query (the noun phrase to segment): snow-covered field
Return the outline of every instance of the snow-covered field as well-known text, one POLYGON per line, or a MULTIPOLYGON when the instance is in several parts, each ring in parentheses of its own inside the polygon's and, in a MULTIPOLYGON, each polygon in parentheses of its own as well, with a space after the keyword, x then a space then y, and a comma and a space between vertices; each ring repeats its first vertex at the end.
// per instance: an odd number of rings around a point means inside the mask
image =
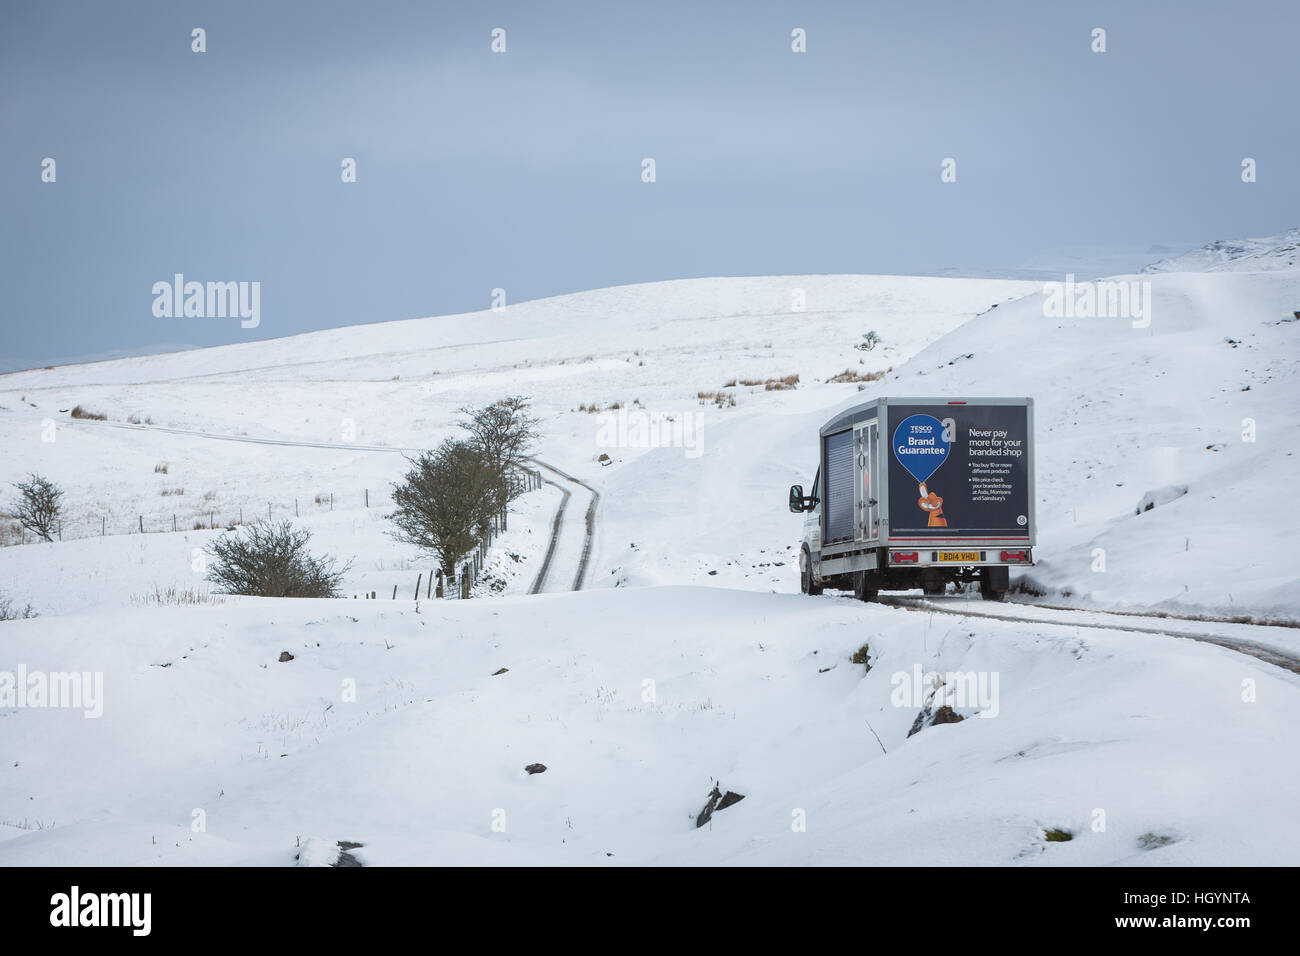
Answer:
MULTIPOLYGON (((818 426, 839 408, 873 395, 1032 395, 1036 401, 1039 546, 1019 599, 1100 609, 1300 622, 1300 589, 1285 490, 1299 479, 1300 273, 1252 246, 1270 268, 1139 274, 1123 281, 1149 282, 1150 320, 1048 317, 1041 282, 834 275, 696 280, 617 288, 514 305, 505 311, 354 327, 287 339, 0 376, 0 483, 37 471, 64 485, 70 508, 62 542, 0 547, 0 591, 42 617, 0 624, 0 671, 101 673, 103 713, 0 704, 0 863, 293 863, 298 848, 351 840, 363 865, 414 863, 1087 863, 1293 863, 1300 845, 1286 821, 1298 779, 1288 730, 1300 705, 1300 676, 1243 654, 1160 634, 959 616, 799 595, 794 553, 801 519, 785 510, 787 485, 811 479, 818 426), (488 564, 506 587, 471 601, 412 600, 432 561, 388 536, 389 486, 405 469, 400 450, 431 446, 454 431, 459 409, 515 393, 531 396, 543 430, 537 454, 601 492, 587 591, 529 596, 561 491, 551 484, 523 496, 488 564), (222 600, 184 608, 149 604, 152 591, 207 589, 197 557, 225 523, 270 514, 310 528, 314 547, 354 562, 343 589, 382 601, 222 600), (963 720, 907 734, 928 700, 915 675, 936 672, 984 691, 954 703, 963 720), (715 781, 746 796, 697 831, 693 821, 715 781), (80 403, 111 421, 74 423, 65 411, 80 403), (869 352, 856 347, 870 330, 882 341, 869 352), (849 661, 866 644, 871 668, 849 661)), ((1273 628, 1268 645, 1300 657, 1300 629, 1273 628)), ((574 500, 564 525, 575 543, 584 505, 574 500)))
POLYGON ((1294 790, 1291 720, 1300 691, 1295 676, 1225 650, 1156 637, 1057 633, 825 600, 695 586, 433 603, 283 601, 230 600, 219 608, 169 608, 102 613, 94 617, 44 618, 4 626, 30 670, 77 666, 104 674, 103 717, 22 708, 4 717, 3 863, 291 864, 299 838, 358 841, 363 864, 910 863, 924 864, 1293 863, 1296 846, 1287 826, 1294 790), (997 676, 995 714, 906 736, 920 705, 895 706, 893 676, 917 667, 997 676), (699 831, 692 824, 714 780, 746 797, 699 831), (864 643, 870 646, 871 670, 848 659, 864 643), (1256 682, 1258 703, 1241 702, 1241 681, 1256 682), (1069 843, 1046 842, 1047 828, 1071 831, 1069 843), (355 703, 343 700, 348 681, 356 681, 355 703))

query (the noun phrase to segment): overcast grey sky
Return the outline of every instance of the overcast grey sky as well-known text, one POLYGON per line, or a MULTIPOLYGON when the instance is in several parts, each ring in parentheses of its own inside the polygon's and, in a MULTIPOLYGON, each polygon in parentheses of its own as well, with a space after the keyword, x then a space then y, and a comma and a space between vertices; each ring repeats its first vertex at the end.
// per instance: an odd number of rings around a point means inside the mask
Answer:
POLYGON ((1300 224, 1300 85, 1296 70, 1300 4, 1285 2, 970 3, 578 2, 143 2, 5 3, 0 11, 0 280, 4 289, 1 354, 10 367, 164 343, 215 344, 344 325, 487 308, 497 286, 513 301, 618 284, 684 277, 794 273, 1005 273, 1056 261, 1062 248, 1129 249, 1277 232, 1300 224), (190 280, 261 282, 261 326, 244 330, 236 319, 154 317, 152 285, 181 272, 190 280), (1241 183, 1241 159, 1257 159, 1258 182, 1241 183), (357 183, 340 182, 342 158, 357 159, 357 183), (957 182, 939 181, 943 158, 957 160, 957 182), (1107 53, 1091 52, 1093 27, 1106 29, 1107 53), (791 52, 791 30, 806 30, 807 53, 791 52), (494 27, 506 29, 506 54, 490 51, 494 27), (191 52, 193 27, 206 29, 206 53, 191 52), (642 183, 642 158, 655 158, 657 182, 642 183), (56 160, 57 181, 41 182, 43 158, 56 160))

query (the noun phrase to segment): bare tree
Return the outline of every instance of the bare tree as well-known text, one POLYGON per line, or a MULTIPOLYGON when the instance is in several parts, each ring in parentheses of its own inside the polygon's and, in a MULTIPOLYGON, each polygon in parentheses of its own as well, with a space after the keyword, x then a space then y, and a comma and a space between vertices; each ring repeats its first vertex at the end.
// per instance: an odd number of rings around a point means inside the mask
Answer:
POLYGON ((61 524, 63 515, 62 502, 63 491, 60 487, 42 476, 31 474, 26 480, 13 484, 20 494, 10 509, 21 526, 46 541, 52 541, 61 524))
POLYGON ((402 482, 393 484, 394 513, 389 516, 398 528, 393 534, 398 540, 412 544, 436 556, 444 573, 454 576, 458 561, 475 546, 479 533, 495 512, 499 470, 477 444, 447 439, 435 449, 408 460, 411 466, 402 482))
POLYGON ((523 486, 517 474, 529 450, 538 437, 537 419, 529 414, 529 400, 522 396, 509 396, 481 409, 460 408, 459 412, 467 417, 457 423, 471 433, 471 442, 498 473, 492 489, 492 512, 503 511, 523 486))
POLYGON ((294 529, 289 521, 274 523, 262 520, 237 532, 222 535, 207 549, 214 559, 207 576, 223 593, 273 597, 337 597, 339 585, 351 562, 340 568, 330 556, 314 557, 306 548, 312 534, 304 529, 294 529))

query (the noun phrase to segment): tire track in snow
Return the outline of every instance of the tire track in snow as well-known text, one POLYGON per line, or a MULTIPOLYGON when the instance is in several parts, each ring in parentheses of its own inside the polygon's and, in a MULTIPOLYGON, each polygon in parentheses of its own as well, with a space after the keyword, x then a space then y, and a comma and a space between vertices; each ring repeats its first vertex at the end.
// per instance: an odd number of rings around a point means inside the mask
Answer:
POLYGON ((561 533, 563 516, 571 495, 569 490, 547 479, 542 479, 544 483, 557 488, 562 492, 562 499, 553 517, 550 541, 541 566, 528 593, 533 594, 540 593, 545 584, 561 533))
MULTIPOLYGON (((547 470, 573 485, 586 491, 590 496, 589 502, 585 515, 583 544, 571 590, 581 590, 585 583, 585 578, 593 547, 597 506, 600 498, 599 492, 589 484, 537 458, 525 459, 547 470)), ((558 515, 554 526, 553 543, 558 536, 560 524, 558 515)), ((567 494, 563 503, 567 505, 567 494)))
MULTIPOLYGON (((1300 658, 1276 647, 1222 633, 1182 630, 1175 627, 1144 626, 1131 623, 1113 623, 1081 619, 1083 615, 1102 614, 1128 618, 1133 615, 1087 609, 1076 609, 1027 604, 991 604, 989 611, 965 608, 956 600, 940 600, 902 596, 881 596, 879 603, 914 612, 944 613, 1016 623, 1143 633, 1187 639, 1210 644, 1251 656, 1300 675, 1300 658), (1039 611, 1050 611, 1049 615, 1015 614, 1015 607, 1023 607, 1039 611)), ((1197 619, 1171 616, 1161 619, 1203 625, 1210 622, 1197 619)), ((1234 627, 1266 627, 1270 625, 1235 624, 1234 627)))

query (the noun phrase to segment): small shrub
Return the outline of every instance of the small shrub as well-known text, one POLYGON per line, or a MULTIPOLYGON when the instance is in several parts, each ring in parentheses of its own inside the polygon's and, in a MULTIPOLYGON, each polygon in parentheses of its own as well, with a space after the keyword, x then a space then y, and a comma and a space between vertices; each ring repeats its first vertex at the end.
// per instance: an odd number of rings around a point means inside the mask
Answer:
POLYGON ((1175 837, 1151 832, 1147 832, 1139 836, 1137 840, 1138 848, 1142 850, 1152 850, 1167 846, 1177 841, 1175 837))
POLYGON ((154 473, 159 474, 168 474, 168 463, 164 462, 160 462, 154 466, 154 473))
POLYGON ((131 414, 126 418, 127 423, 132 424, 141 424, 141 420, 138 415, 131 414))
POLYGON ((1048 842, 1067 842, 1072 840, 1073 835, 1070 831, 1058 828, 1045 829, 1045 835, 1044 839, 1048 842))
POLYGON ((93 420, 102 421, 107 420, 107 415, 93 412, 78 404, 70 412, 71 417, 79 419, 93 420))
POLYGON ((851 663, 865 665, 868 672, 870 671, 869 645, 864 643, 851 657, 851 663))
POLYGON ((184 488, 164 488, 161 492, 161 496, 184 496, 184 488))
POLYGON ((16 608, 9 597, 0 594, 0 621, 4 621, 34 618, 38 616, 29 603, 20 609, 16 608))
POLYGON ((339 568, 330 556, 315 557, 306 550, 311 534, 304 529, 294 529, 288 520, 276 523, 260 520, 240 531, 224 534, 210 545, 207 551, 213 558, 207 578, 227 594, 276 597, 336 597, 342 579, 351 566, 351 562, 339 568))

